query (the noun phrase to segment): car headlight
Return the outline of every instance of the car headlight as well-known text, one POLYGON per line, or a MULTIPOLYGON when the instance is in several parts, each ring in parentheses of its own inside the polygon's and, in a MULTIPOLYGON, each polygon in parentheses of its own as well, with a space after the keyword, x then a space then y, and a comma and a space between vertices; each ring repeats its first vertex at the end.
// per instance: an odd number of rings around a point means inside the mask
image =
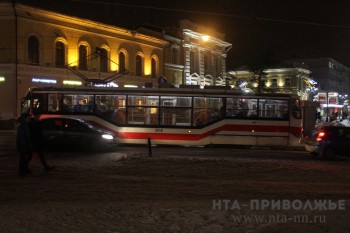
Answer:
POLYGON ((104 134, 103 133, 102 138, 109 140, 113 140, 114 138, 112 135, 108 134, 104 134))

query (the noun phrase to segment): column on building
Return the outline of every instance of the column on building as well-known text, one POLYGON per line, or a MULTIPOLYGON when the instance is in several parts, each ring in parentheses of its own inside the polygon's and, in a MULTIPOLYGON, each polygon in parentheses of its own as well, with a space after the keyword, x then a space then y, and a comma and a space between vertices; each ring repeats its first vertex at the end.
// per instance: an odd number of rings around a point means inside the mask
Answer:
POLYGON ((190 67, 191 69, 190 52, 190 45, 188 43, 184 43, 183 45, 184 53, 184 73, 183 78, 184 78, 183 82, 185 85, 189 85, 191 84, 190 67))
POLYGON ((226 69, 226 60, 227 54, 221 54, 221 58, 220 60, 221 66, 221 70, 222 78, 224 81, 225 83, 227 78, 226 69))
POLYGON ((198 55, 199 74, 199 78, 198 76, 197 81, 198 85, 203 86, 205 86, 206 85, 205 80, 204 62, 204 54, 205 50, 202 48, 198 48, 198 52, 197 57, 198 55))

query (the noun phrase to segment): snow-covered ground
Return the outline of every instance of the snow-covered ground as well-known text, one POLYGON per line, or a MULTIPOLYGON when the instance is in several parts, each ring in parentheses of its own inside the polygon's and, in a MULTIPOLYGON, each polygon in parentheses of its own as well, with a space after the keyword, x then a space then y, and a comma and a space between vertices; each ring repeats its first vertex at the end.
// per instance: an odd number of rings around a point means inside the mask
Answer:
POLYGON ((324 232, 350 232, 349 218, 350 180, 350 162, 347 158, 332 162, 319 159, 297 159, 283 159, 283 153, 279 159, 262 159, 242 158, 235 160, 234 156, 229 160, 220 158, 212 159, 156 156, 152 158, 141 155, 128 156, 124 153, 85 154, 87 153, 54 152, 49 157, 49 162, 56 166, 56 171, 44 173, 38 159, 34 160, 31 165, 32 175, 22 179, 17 176, 17 156, 0 157, 0 233, 153 233, 215 233, 256 232, 265 233, 282 232, 286 233, 305 232, 317 233, 324 232), (278 200, 330 200, 335 201, 346 199, 346 210, 254 210, 247 208, 229 210, 213 210, 213 200, 236 200, 243 205, 255 199, 278 200), (325 216, 325 222, 297 223, 290 220, 283 222, 284 217, 291 218, 296 215, 317 216, 325 216), (242 217, 253 216, 275 217, 274 222, 267 219, 262 222, 237 222, 236 216, 242 217))

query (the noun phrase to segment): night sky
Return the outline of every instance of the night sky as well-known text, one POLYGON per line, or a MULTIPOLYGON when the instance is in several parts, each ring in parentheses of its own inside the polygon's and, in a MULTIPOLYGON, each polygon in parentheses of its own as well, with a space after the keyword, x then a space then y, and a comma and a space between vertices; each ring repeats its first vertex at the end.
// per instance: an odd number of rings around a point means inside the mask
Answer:
POLYGON ((38 0, 23 0, 17 2, 101 22, 125 28, 134 29, 143 24, 150 24, 160 27, 177 26, 179 19, 186 19, 207 26, 225 34, 225 41, 234 44, 228 54, 227 65, 228 69, 237 69, 243 66, 269 66, 279 64, 284 59, 330 57, 345 65, 350 66, 350 2, 346 0, 320 1, 314 0, 209 0, 204 1, 198 0, 179 0, 172 2, 168 0, 121 0, 117 1, 109 0, 62 0, 58 1, 38 0))

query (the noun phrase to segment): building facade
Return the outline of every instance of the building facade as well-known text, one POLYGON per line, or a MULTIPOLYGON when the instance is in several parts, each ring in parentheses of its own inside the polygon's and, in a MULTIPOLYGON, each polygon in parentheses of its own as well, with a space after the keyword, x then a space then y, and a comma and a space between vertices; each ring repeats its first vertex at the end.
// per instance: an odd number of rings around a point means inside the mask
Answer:
POLYGON ((159 76, 166 77, 168 85, 172 85, 176 87, 183 85, 196 85, 202 88, 206 86, 226 85, 228 76, 226 72, 226 56, 232 45, 224 41, 224 35, 213 30, 186 20, 180 20, 179 27, 160 29, 143 27, 136 30, 129 30, 88 20, 39 9, 20 4, 0 3, 0 22, 5 27, 1 32, 0 49, 2 53, 0 60, 0 97, 3 101, 0 107, 0 120, 16 118, 20 110, 20 100, 31 86, 37 86, 93 85, 97 83, 102 86, 121 87, 159 87, 159 76))
POLYGON ((167 79, 169 84, 176 86, 185 85, 195 85, 201 88, 205 86, 221 86, 226 84, 227 73, 226 68, 226 59, 227 53, 233 45, 224 41, 224 35, 216 31, 202 25, 196 24, 187 20, 179 20, 179 27, 170 27, 158 30, 158 34, 155 33, 155 29, 151 27, 142 27, 138 29, 138 31, 161 38, 169 42, 169 46, 164 49, 164 75, 167 79))
POLYGON ((20 109, 20 100, 31 86, 46 86, 83 85, 93 82, 99 82, 103 85, 117 86, 122 87, 129 85, 137 87, 143 86, 147 83, 157 84, 157 78, 164 73, 164 48, 169 47, 169 41, 117 27, 103 24, 88 20, 39 9, 19 4, 0 3, 0 22, 2 26, 0 33, 0 97, 1 101, 0 110, 0 120, 15 119, 20 109))
POLYGON ((311 71, 301 68, 279 68, 277 69, 265 69, 260 73, 256 73, 249 71, 244 70, 240 71, 229 71, 229 73, 232 78, 231 82, 233 88, 239 88, 244 90, 248 92, 275 93, 282 93, 295 94, 299 96, 303 100, 311 100, 310 95, 314 88, 316 84, 311 78, 311 71))
POLYGON ((300 59, 287 61, 294 65, 304 67, 312 71, 312 76, 314 80, 318 82, 318 93, 315 93, 314 100, 320 103, 320 107, 319 110, 321 119, 327 121, 334 120, 338 120, 343 118, 347 118, 349 110, 350 79, 350 68, 342 64, 331 58, 300 59))
POLYGON ((203 26, 194 24, 188 21, 184 20, 180 22, 180 29, 182 32, 182 37, 183 41, 181 54, 182 54, 184 62, 184 80, 186 85, 201 85, 199 86, 225 85, 226 77, 226 59, 227 53, 232 46, 232 44, 223 41, 224 35, 212 30, 210 30, 203 26))
POLYGON ((324 91, 332 91, 340 93, 349 95, 350 91, 350 68, 342 64, 331 58, 317 58, 313 59, 303 59, 293 60, 287 61, 292 64, 296 67, 302 67, 311 71, 312 73, 312 77, 318 84, 319 90, 324 91))

